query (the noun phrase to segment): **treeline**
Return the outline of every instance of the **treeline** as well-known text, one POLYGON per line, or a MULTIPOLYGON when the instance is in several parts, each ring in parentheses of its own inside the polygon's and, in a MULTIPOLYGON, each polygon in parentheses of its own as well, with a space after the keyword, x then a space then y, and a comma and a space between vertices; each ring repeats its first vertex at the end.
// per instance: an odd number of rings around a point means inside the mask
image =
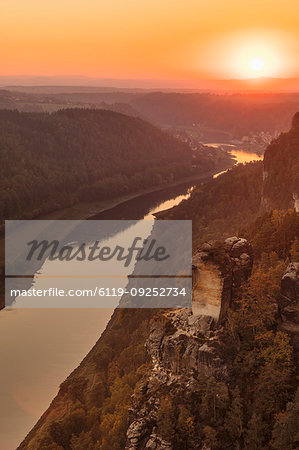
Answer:
MULTIPOLYGON (((31 218, 49 211, 69 206, 80 200, 100 200, 152 186, 162 185, 191 173, 191 154, 187 146, 143 120, 104 110, 68 109, 49 114, 45 113, 21 113, 16 111, 0 110, 0 155, 1 159, 0 174, 1 179, 0 202, 0 219, 23 218, 31 218)), ((201 171, 206 169, 205 160, 201 171)))

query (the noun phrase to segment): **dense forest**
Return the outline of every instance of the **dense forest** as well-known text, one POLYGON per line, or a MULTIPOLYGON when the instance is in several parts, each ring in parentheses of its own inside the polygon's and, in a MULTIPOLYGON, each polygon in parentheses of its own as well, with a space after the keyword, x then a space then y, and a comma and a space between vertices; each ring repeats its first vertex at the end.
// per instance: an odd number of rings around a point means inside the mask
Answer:
MULTIPOLYGON (((104 110, 68 109, 49 114, 26 113, 4 110, 0 111, 0 146, 1 168, 0 219, 23 218, 32 218, 40 214, 71 205, 79 200, 98 200, 110 198, 122 194, 168 183, 191 174, 191 153, 187 145, 182 143, 143 120, 104 110)), ((211 161, 202 156, 201 166, 198 170, 199 174, 212 169, 211 161)))

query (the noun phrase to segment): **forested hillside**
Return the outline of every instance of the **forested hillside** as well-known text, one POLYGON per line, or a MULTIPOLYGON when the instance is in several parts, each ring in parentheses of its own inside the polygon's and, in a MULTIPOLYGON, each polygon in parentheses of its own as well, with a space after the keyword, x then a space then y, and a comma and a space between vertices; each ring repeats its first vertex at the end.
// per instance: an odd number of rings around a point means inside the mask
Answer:
MULTIPOLYGON (((0 219, 19 218, 30 218, 49 211, 71 205, 79 200, 108 198, 149 187, 165 184, 191 174, 191 153, 187 145, 176 140, 143 120, 108 111, 76 109, 69 109, 50 114, 44 113, 23 113, 5 110, 0 111, 0 151, 1 163, 0 170, 1 182, 0 205, 0 219)), ((202 157, 202 165, 199 169, 199 173, 211 168, 208 161, 202 157)))
POLYGON ((199 128, 202 139, 206 142, 217 142, 213 139, 223 142, 235 138, 239 138, 263 131, 272 134, 281 131, 285 131, 289 128, 292 117, 298 108, 298 94, 276 93, 234 94, 186 93, 129 91, 113 88, 84 90, 84 88, 65 88, 65 92, 54 87, 28 88, 19 87, 15 90, 0 90, 0 108, 14 109, 31 112, 50 112, 65 108, 76 108, 76 107, 109 109, 129 115, 141 117, 161 127, 192 127, 195 123, 199 128))
POLYGON ((264 159, 264 180, 262 204, 265 209, 270 209, 274 207, 281 208, 293 207, 296 201, 298 202, 297 209, 299 209, 299 113, 297 112, 293 119, 291 128, 289 132, 281 134, 277 139, 272 142, 265 152, 264 159))
POLYGON ((188 200, 182 201, 179 205, 164 213, 157 214, 158 218, 164 218, 178 220, 188 220, 192 219, 193 237, 194 245, 209 239, 216 239, 236 234, 258 215, 260 204, 262 185, 262 162, 254 162, 244 165, 241 164, 234 167, 228 172, 194 190, 188 200))

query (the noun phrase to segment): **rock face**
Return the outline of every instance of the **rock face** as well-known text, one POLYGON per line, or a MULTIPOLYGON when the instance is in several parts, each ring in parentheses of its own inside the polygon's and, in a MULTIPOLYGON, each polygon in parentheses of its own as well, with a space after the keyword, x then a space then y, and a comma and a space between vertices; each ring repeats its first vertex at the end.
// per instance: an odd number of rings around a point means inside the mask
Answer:
MULTIPOLYGON (((161 450, 175 450, 171 443, 164 440, 157 430, 157 415, 159 411, 162 393, 168 392, 169 396, 184 398, 189 395, 193 395, 199 387, 195 375, 201 372, 208 376, 213 376, 219 381, 228 379, 229 368, 224 360, 221 345, 221 339, 222 327, 218 328, 215 319, 210 316, 194 316, 190 308, 177 309, 160 315, 153 321, 146 347, 151 357, 152 367, 148 376, 139 387, 138 391, 133 395, 130 413, 130 424, 127 431, 127 449, 132 450, 150 449, 161 450)), ((193 448, 202 448, 200 443, 196 443, 193 448)))
MULTIPOLYGON (((193 395, 200 387, 197 378, 200 373, 208 377, 213 376, 218 381, 226 381, 229 375, 230 368, 223 350, 223 322, 232 300, 233 291, 239 287, 250 276, 252 265, 252 249, 248 242, 244 239, 232 237, 221 243, 213 241, 203 244, 195 254, 193 261, 193 288, 192 309, 184 308, 161 313, 153 320, 146 346, 152 361, 152 367, 148 376, 139 387, 138 391, 133 396, 130 414, 130 424, 127 431, 127 449, 132 450, 150 449, 157 450, 175 450, 170 442, 166 442, 157 430, 157 417, 161 400, 161 393, 166 391, 172 396, 178 398, 185 398, 193 395)), ((195 442, 192 448, 197 449, 202 449, 201 442, 195 442)))
POLYGON ((193 261, 193 287, 192 310, 194 316, 211 316, 216 320, 222 322, 225 318, 228 309, 231 303, 232 294, 234 289, 240 286, 250 276, 253 262, 252 251, 251 245, 245 240, 234 236, 225 240, 223 243, 212 241, 204 243, 194 256, 193 261))
POLYGON ((299 263, 290 263, 283 276, 281 283, 281 290, 278 302, 280 321, 280 329, 290 335, 292 342, 298 353, 299 349, 299 326, 298 315, 299 285, 299 263))
POLYGON ((198 371, 202 369, 209 373, 213 372, 220 367, 219 360, 216 349, 216 339, 218 331, 215 320, 209 316, 201 316, 195 317, 192 313, 191 309, 184 308, 179 310, 168 312, 153 322, 151 330, 146 346, 153 362, 155 371, 159 371, 160 376, 163 372, 166 377, 185 374, 187 375, 194 370, 198 371))

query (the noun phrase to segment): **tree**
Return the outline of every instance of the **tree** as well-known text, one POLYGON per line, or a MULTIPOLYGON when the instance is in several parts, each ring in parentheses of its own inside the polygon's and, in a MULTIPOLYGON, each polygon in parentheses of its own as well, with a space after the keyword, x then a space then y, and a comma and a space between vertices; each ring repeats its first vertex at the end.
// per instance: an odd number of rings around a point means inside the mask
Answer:
POLYGON ((274 425, 272 436, 271 447, 276 450, 291 450, 299 447, 299 434, 298 430, 299 416, 299 389, 297 389, 294 402, 288 403, 285 411, 280 412, 276 417, 276 421, 274 425))
POLYGON ((101 440, 100 450, 123 450, 125 446, 126 438, 126 434, 128 419, 128 406, 120 406, 112 413, 106 413, 103 418, 100 425, 101 436, 102 442, 101 440))
POLYGON ((246 450, 261 450, 262 446, 263 438, 263 426, 262 422, 261 417, 254 412, 248 424, 245 434, 245 446, 246 450))
POLYGON ((86 432, 82 431, 78 436, 74 435, 72 436, 70 446, 71 450, 83 450, 81 449, 88 450, 99 450, 100 446, 99 442, 95 443, 94 442, 93 440, 90 432, 86 432))
POLYGON ((217 432, 213 427, 206 425, 203 430, 204 434, 204 443, 207 448, 212 450, 218 448, 219 445, 217 437, 217 432))
POLYGON ((172 440, 174 436, 175 432, 176 419, 174 407, 171 398, 168 396, 164 396, 161 400, 159 408, 157 414, 157 425, 161 434, 165 439, 172 440))
POLYGON ((232 400, 231 405, 226 415, 225 419, 224 426, 230 438, 231 442, 235 443, 237 448, 239 448, 239 441, 242 435, 243 431, 243 407, 239 389, 237 386, 232 393, 232 400))
POLYGON ((272 364, 280 370, 286 370, 289 374, 292 364, 293 349, 290 344, 290 340, 289 336, 285 333, 281 331, 275 333, 271 331, 266 332, 266 333, 256 336, 255 340, 256 344, 257 354, 257 358, 265 364, 272 364))
POLYGON ((202 402, 202 407, 205 415, 211 417, 215 420, 217 419, 217 412, 225 409, 228 401, 228 389, 224 382, 217 382, 214 377, 210 377, 207 382, 202 402))
POLYGON ((82 408, 74 411, 63 420, 59 421, 54 421, 51 425, 49 431, 53 441, 60 445, 64 448, 69 449, 71 439, 72 435, 79 435, 83 430, 84 432, 86 418, 84 410, 82 408))
POLYGON ((188 448, 188 444, 189 440, 193 437, 194 433, 194 417, 186 407, 181 405, 179 408, 179 414, 177 422, 177 431, 178 439, 181 443, 185 443, 185 447, 188 448))
POLYGON ((259 267, 252 276, 245 289, 244 290, 240 303, 240 309, 239 313, 241 322, 244 328, 251 328, 253 333, 261 332, 274 322, 274 320, 276 309, 276 297, 279 291, 279 286, 270 274, 263 272, 259 267))
POLYGON ((299 240, 297 236, 292 243, 290 251, 291 258, 292 262, 299 262, 299 240))

